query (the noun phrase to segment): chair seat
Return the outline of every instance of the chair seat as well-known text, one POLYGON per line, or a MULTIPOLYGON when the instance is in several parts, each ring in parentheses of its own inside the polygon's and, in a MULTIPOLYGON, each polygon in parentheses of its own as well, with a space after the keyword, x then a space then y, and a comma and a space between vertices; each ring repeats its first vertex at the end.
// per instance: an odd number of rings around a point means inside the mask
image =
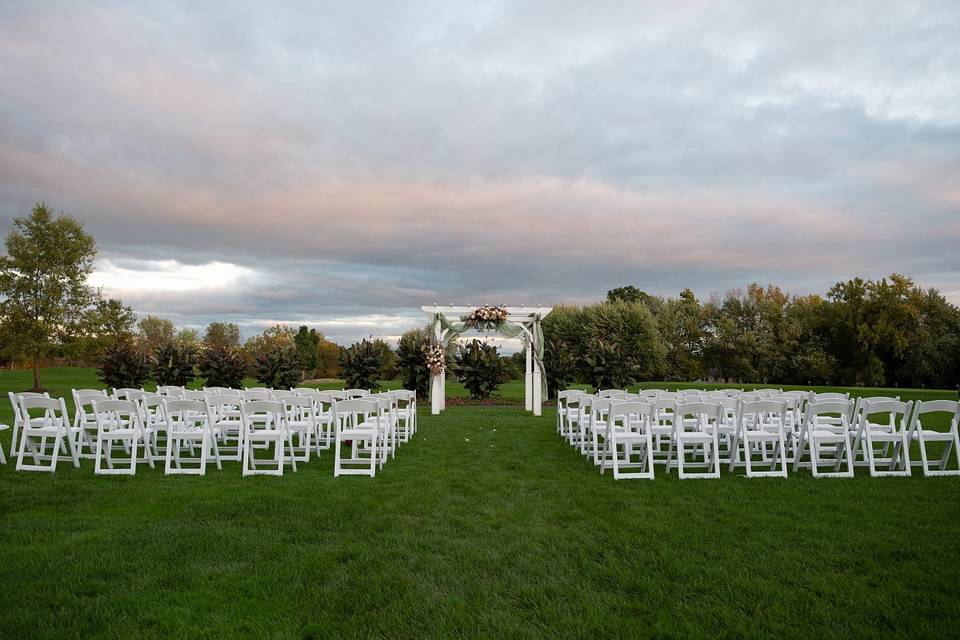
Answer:
POLYGON ((680 435, 680 438, 685 442, 712 443, 715 437, 712 433, 700 432, 685 432, 680 435))
POLYGON ((922 434, 925 441, 953 441, 954 435, 950 432, 942 432, 933 430, 923 429, 922 434))
POLYGON ((370 439, 376 436, 376 430, 373 428, 352 428, 342 430, 339 432, 341 439, 370 439))
POLYGON ((284 436, 284 432, 279 429, 259 429, 249 432, 248 437, 251 441, 255 440, 268 441, 282 440, 284 436))
POLYGON ((757 430, 749 430, 745 432, 745 436, 754 439, 779 439, 780 435, 779 431, 757 430))
POLYGON ((31 435, 48 435, 55 436, 58 432, 65 431, 71 434, 75 434, 80 432, 81 428, 72 426, 64 428, 57 426, 34 426, 25 426, 23 430, 31 435))
POLYGON ((813 437, 820 441, 839 442, 845 441, 845 434, 830 430, 816 429, 811 432, 813 437))
MULTIPOLYGON (((183 436, 202 435, 205 429, 203 426, 195 426, 191 427, 179 427, 175 429, 167 431, 168 435, 173 436, 183 436)), ((221 431, 219 428, 214 427, 212 430, 213 435, 220 435, 221 431)))
POLYGON ((315 429, 315 425, 308 421, 289 421, 288 419, 287 425, 289 430, 300 431, 312 431, 315 429))

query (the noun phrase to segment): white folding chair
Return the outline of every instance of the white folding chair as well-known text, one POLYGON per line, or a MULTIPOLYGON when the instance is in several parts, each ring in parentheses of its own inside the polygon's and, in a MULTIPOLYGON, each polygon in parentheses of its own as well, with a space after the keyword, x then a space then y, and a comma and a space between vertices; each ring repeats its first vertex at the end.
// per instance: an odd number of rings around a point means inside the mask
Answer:
POLYGON ((679 479, 706 478, 720 478, 720 459, 718 434, 720 425, 723 419, 723 408, 719 403, 699 402, 678 402, 673 414, 673 436, 667 462, 667 471, 670 471, 675 449, 679 479), (696 459, 698 452, 702 452, 702 460, 687 461, 687 453, 696 459), (703 468, 707 471, 693 473, 689 472, 688 468, 703 468))
POLYGON ((96 441, 96 453, 95 474, 116 475, 134 475, 140 458, 138 448, 142 445, 144 449, 144 458, 151 468, 155 466, 150 445, 150 434, 145 428, 142 422, 139 408, 133 400, 108 399, 94 399, 93 404, 98 426, 96 441), (129 467, 115 469, 113 455, 117 441, 121 444, 128 458, 129 467), (103 468, 104 459, 108 468, 103 468))
POLYGON ((609 398, 612 394, 626 393, 626 390, 622 389, 602 389, 604 390, 599 390, 594 394, 601 398, 609 398))
POLYGON ((108 398, 106 390, 86 389, 75 389, 71 391, 74 405, 74 419, 73 426, 79 429, 78 434, 78 452, 81 458, 95 459, 95 438, 97 430, 97 422, 93 404, 94 400, 103 400, 108 398))
POLYGON ((607 426, 604 442, 604 453, 601 459, 601 476, 604 472, 609 461, 612 465, 614 479, 644 478, 654 479, 653 458, 653 440, 651 427, 653 411, 653 405, 647 402, 629 401, 627 402, 615 402, 610 405, 606 420, 607 426), (634 453, 638 456, 638 461, 633 460, 634 453))
POLYGON ((654 439, 654 463, 668 464, 673 444, 674 426, 674 412, 677 402, 675 394, 671 393, 665 393, 652 400, 651 432, 654 439), (664 446, 668 447, 666 452, 664 446))
MULTIPOLYGON (((173 398, 182 398, 185 388, 180 386, 172 385, 163 385, 157 387, 157 393, 161 395, 173 398)), ((204 391, 209 391, 209 388, 204 388, 204 391)))
POLYGON ((390 393, 372 394, 363 399, 375 400, 378 404, 379 414, 376 421, 380 430, 379 437, 379 447, 381 458, 380 464, 381 469, 388 457, 395 458, 397 443, 397 427, 396 414, 397 398, 390 393))
POLYGON ((404 444, 410 440, 416 430, 416 390, 397 390, 391 392, 396 398, 397 402, 395 407, 398 435, 398 444, 404 444))
POLYGON ((291 464, 293 472, 297 470, 291 431, 287 427, 286 416, 283 403, 269 400, 244 401, 241 406, 241 414, 244 430, 244 440, 242 470, 242 475, 283 475, 284 467, 287 461, 291 464), (268 451, 271 443, 274 447, 273 461, 277 468, 265 469, 258 468, 256 464, 268 461, 264 459, 256 459, 254 451, 257 444, 263 445, 268 451))
POLYGON ((179 474, 192 475, 204 475, 211 451, 218 469, 222 469, 217 440, 219 433, 212 419, 210 406, 205 402, 197 400, 165 399, 162 405, 166 436, 164 474, 169 475, 179 474), (185 444, 189 450, 190 457, 184 456, 183 451, 185 444), (194 444, 199 446, 199 457, 195 457, 194 444), (198 465, 194 467, 184 467, 184 463, 198 465))
POLYGON ((244 428, 241 413, 242 399, 238 396, 225 394, 210 397, 205 400, 210 410, 209 416, 212 422, 212 427, 220 442, 219 447, 221 460, 242 462, 244 446, 244 428))
POLYGON ((925 476, 960 476, 960 436, 958 436, 958 423, 960 423, 960 402, 948 400, 936 400, 934 401, 916 401, 909 431, 909 443, 917 442, 921 459, 920 464, 925 476), (931 466, 931 456, 926 446, 934 443, 942 443, 944 447, 943 453, 939 461, 932 461, 936 466, 931 466), (946 431, 934 429, 930 426, 938 417, 949 426, 946 431), (953 451, 957 467, 947 470, 951 451, 953 451))
POLYGON ((371 395, 369 390, 355 388, 353 389, 345 389, 343 392, 345 399, 350 399, 363 398, 367 396, 371 395))
POLYGON ((587 456, 592 458, 595 465, 600 466, 601 462, 600 439, 607 431, 607 416, 611 402, 608 398, 595 397, 590 399, 589 409, 585 423, 587 437, 583 453, 587 456))
POLYGON ((334 478, 343 475, 367 475, 374 478, 380 458, 377 450, 380 431, 378 422, 381 404, 371 399, 354 399, 334 401, 332 410, 336 432, 335 437, 334 478), (350 458, 342 458, 341 453, 343 446, 350 446, 351 452, 350 458))
POLYGON ((244 402, 259 401, 270 401, 274 400, 274 394, 272 390, 261 388, 250 388, 245 390, 241 393, 241 397, 244 402))
POLYGON ((55 399, 40 395, 34 394, 25 398, 22 394, 19 400, 19 409, 21 421, 20 440, 17 456, 16 470, 55 472, 60 454, 65 440, 75 467, 80 467, 77 443, 79 430, 71 425, 63 398, 55 399), (25 455, 31 456, 33 464, 26 463, 25 455), (47 450, 47 439, 53 439, 49 452, 47 450), (50 464, 42 464, 43 460, 48 460, 50 464), (31 412, 41 414, 35 416, 31 412))
POLYGON ((287 428, 296 438, 296 444, 292 449, 292 454, 295 458, 298 451, 302 456, 295 459, 299 462, 306 462, 310 461, 311 445, 311 438, 317 435, 319 428, 315 403, 311 397, 298 395, 286 395, 282 397, 278 394, 277 401, 283 404, 286 415, 287 428))
POLYGON ((854 401, 846 400, 810 402, 795 446, 793 470, 795 474, 801 466, 810 469, 813 477, 854 477, 853 460, 849 427, 854 405, 854 401), (823 471, 819 468, 825 464, 832 465, 833 471, 823 471), (809 460, 804 463, 803 458, 809 447, 809 460), (840 470, 845 463, 846 469, 840 470))
POLYGON ((732 473, 739 466, 744 466, 747 478, 762 477, 787 477, 787 460, 785 416, 788 412, 787 401, 770 399, 739 404, 736 420, 736 430, 733 436, 729 469, 732 473), (753 466, 759 462, 765 464, 769 462, 769 471, 755 471, 753 466), (767 460, 766 449, 769 444, 774 449, 771 458, 767 460), (759 453, 760 460, 755 459, 759 453))
POLYGON ((568 439, 568 426, 569 424, 568 417, 570 410, 568 406, 568 399, 585 394, 580 390, 562 390, 557 393, 557 433, 563 437, 568 439))
POLYGON ((14 417, 11 436, 10 457, 17 457, 19 453, 18 446, 18 438, 23 422, 23 418, 21 414, 20 403, 20 398, 49 398, 48 392, 40 393, 26 392, 15 394, 12 392, 8 392, 8 396, 12 409, 14 417))
POLYGON ((867 400, 862 405, 855 428, 856 434, 853 443, 852 459, 856 462, 859 450, 863 449, 864 455, 872 477, 897 476, 911 476, 908 441, 908 423, 913 403, 896 400, 867 400), (886 418, 885 422, 873 421, 874 416, 886 418), (885 470, 878 469, 879 465, 887 466, 885 470), (881 445, 883 450, 878 452, 876 446, 881 445))

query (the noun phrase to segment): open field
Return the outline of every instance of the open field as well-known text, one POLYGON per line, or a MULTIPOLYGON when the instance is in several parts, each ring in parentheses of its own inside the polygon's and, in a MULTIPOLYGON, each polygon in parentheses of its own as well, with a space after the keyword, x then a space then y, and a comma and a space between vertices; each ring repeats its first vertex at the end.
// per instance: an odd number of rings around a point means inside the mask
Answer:
MULTIPOLYGON (((64 463, 54 476, 14 472, 12 464, 0 467, 0 638, 55 637, 631 637, 649 636, 794 637, 954 637, 960 621, 960 478, 868 478, 862 469, 853 480, 813 480, 806 471, 786 479, 747 479, 726 473, 720 481, 682 482, 658 469, 656 481, 613 482, 556 436, 552 409, 537 419, 517 408, 452 407, 438 418, 421 409, 419 432, 375 478, 333 478, 330 453, 281 478, 241 478, 237 462, 202 477, 168 477, 142 466, 135 477, 94 477, 90 460, 79 471, 64 463)), ((74 386, 98 386, 91 370, 55 369, 44 371, 44 383, 56 396, 74 386)), ((5 392, 29 387, 29 371, 0 373, 2 421, 10 421, 5 392)), ((956 392, 898 391, 906 398, 956 397, 956 392)), ((522 398, 521 382, 504 385, 502 394, 522 398)), ((448 394, 464 393, 458 385, 450 384, 448 394)), ((0 440, 9 451, 9 431, 0 440)))

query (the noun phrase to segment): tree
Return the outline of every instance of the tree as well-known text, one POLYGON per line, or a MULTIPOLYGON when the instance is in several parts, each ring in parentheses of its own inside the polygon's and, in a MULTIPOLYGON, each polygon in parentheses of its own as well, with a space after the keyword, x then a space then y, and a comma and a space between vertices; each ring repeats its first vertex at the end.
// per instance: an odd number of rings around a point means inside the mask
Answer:
POLYGON ((318 357, 317 350, 321 336, 315 329, 309 329, 306 325, 301 325, 294 338, 300 367, 311 375, 317 370, 318 357))
POLYGON ((238 347, 216 346, 205 348, 201 356, 199 370, 207 387, 217 387, 238 388, 242 386, 246 374, 247 366, 246 359, 242 351, 238 347))
POLYGON ((132 308, 117 299, 108 299, 98 298, 93 308, 88 312, 89 324, 92 333, 98 336, 104 336, 117 337, 130 335, 136 322, 136 315, 132 308))
POLYGON ((298 359, 298 351, 295 345, 290 344, 258 356, 256 363, 256 376, 258 381, 265 386, 276 389, 290 389, 299 385, 302 379, 302 367, 298 359))
POLYGON ((276 324, 266 329, 260 334, 248 338, 244 345, 244 350, 251 362, 256 362, 258 358, 277 350, 295 345, 295 337, 297 332, 290 325, 276 324))
POLYGON ((14 218, 13 229, 6 238, 7 255, 0 257, 0 297, 6 297, 0 305, 0 311, 6 319, 8 329, 17 335, 25 350, 33 357, 33 390, 41 390, 40 360, 55 344, 78 332, 85 313, 96 298, 96 292, 86 284, 96 253, 94 238, 85 232, 81 223, 64 214, 54 218, 52 211, 42 202, 36 205, 28 218, 14 218))
POLYGON ((102 357, 98 371, 98 378, 106 385, 113 388, 141 388, 151 375, 154 363, 151 356, 136 345, 133 340, 128 337, 121 337, 107 347, 102 357))
POLYGON ((158 385, 169 385, 185 387, 195 379, 196 375, 195 369, 199 362, 197 347, 192 344, 169 341, 156 348, 156 364, 154 370, 154 376, 158 385))
POLYGON ((317 376, 323 378, 337 378, 341 375, 340 360, 341 354, 343 350, 340 346, 328 340, 321 336, 317 347, 317 376))
POLYGON ((499 385, 509 379, 509 375, 506 364, 499 355, 498 350, 495 346, 473 339, 469 344, 460 347, 455 358, 455 371, 457 378, 470 393, 471 397, 475 399, 484 399, 489 398, 499 385))
POLYGON ((206 329, 203 341, 204 345, 209 348, 235 348, 240 346, 240 335, 239 326, 233 323, 215 322, 211 322, 206 329))
POLYGON ((174 341, 179 345, 188 345, 198 349, 200 348, 201 344, 199 333, 196 329, 189 328, 185 328, 178 331, 174 341))
POLYGON ((340 352, 340 363, 343 375, 349 387, 372 390, 379 388, 378 378, 383 366, 383 351, 370 341, 365 339, 340 352))
POLYGON ((584 331, 585 353, 583 364, 585 377, 596 388, 612 387, 623 388, 639 380, 651 379, 655 372, 662 370, 663 348, 652 313, 644 303, 607 302, 584 309, 584 331))
POLYGON ((396 363, 397 361, 396 354, 389 344, 384 340, 377 338, 372 341, 373 345, 381 353, 381 368, 378 374, 378 379, 391 380, 396 378, 398 374, 396 363))
POLYGON ((62 340, 63 354, 75 363, 86 365, 99 362, 107 346, 121 339, 132 337, 132 332, 136 322, 136 316, 132 309, 117 299, 105 299, 98 296, 93 306, 86 311, 78 331, 62 340))
POLYGON ((416 390, 420 397, 426 397, 429 389, 430 373, 426 363, 432 342, 430 327, 406 331, 399 339, 396 355, 396 364, 399 375, 404 388, 410 390, 416 390))
POLYGON ((615 288, 607 292, 607 302, 641 302, 648 295, 633 285, 628 285, 615 288))
POLYGON ((138 330, 141 340, 148 351, 154 353, 161 345, 174 341, 176 330, 172 321, 168 319, 152 315, 149 315, 144 318, 140 319, 137 324, 138 330))
POLYGON ((702 361, 704 342, 706 337, 704 312, 700 304, 690 289, 684 289, 677 299, 667 299, 661 305, 657 317, 658 329, 664 345, 665 353, 665 378, 679 380, 696 380, 701 378, 703 373, 702 361))

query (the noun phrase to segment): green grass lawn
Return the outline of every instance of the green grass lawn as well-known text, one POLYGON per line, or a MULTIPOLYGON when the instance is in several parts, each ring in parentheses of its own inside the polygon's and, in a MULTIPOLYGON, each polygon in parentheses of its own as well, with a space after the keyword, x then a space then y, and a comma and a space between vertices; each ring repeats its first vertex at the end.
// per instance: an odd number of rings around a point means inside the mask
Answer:
MULTIPOLYGON (((537 419, 515 407, 451 407, 440 417, 421 410, 419 432, 375 478, 333 478, 330 453, 281 478, 241 478, 237 462, 202 477, 166 477, 143 466, 135 477, 94 477, 90 460, 79 471, 63 463, 55 475, 14 472, 12 463, 0 469, 0 638, 51 637, 590 637, 862 637, 867 636, 956 637, 960 616, 960 478, 868 478, 813 480, 805 471, 786 479, 747 479, 725 473, 720 481, 680 481, 660 470, 655 481, 612 481, 556 436, 552 411, 537 419)), ((97 386, 90 370, 45 370, 44 383, 55 395, 72 386, 97 386)), ((0 373, 4 422, 10 420, 5 391, 29 387, 29 372, 0 373)), ((513 382, 502 393, 522 398, 522 383, 513 382)), ((925 397, 956 397, 955 392, 926 392, 925 397)), ((9 431, 0 440, 9 449, 9 431)))

